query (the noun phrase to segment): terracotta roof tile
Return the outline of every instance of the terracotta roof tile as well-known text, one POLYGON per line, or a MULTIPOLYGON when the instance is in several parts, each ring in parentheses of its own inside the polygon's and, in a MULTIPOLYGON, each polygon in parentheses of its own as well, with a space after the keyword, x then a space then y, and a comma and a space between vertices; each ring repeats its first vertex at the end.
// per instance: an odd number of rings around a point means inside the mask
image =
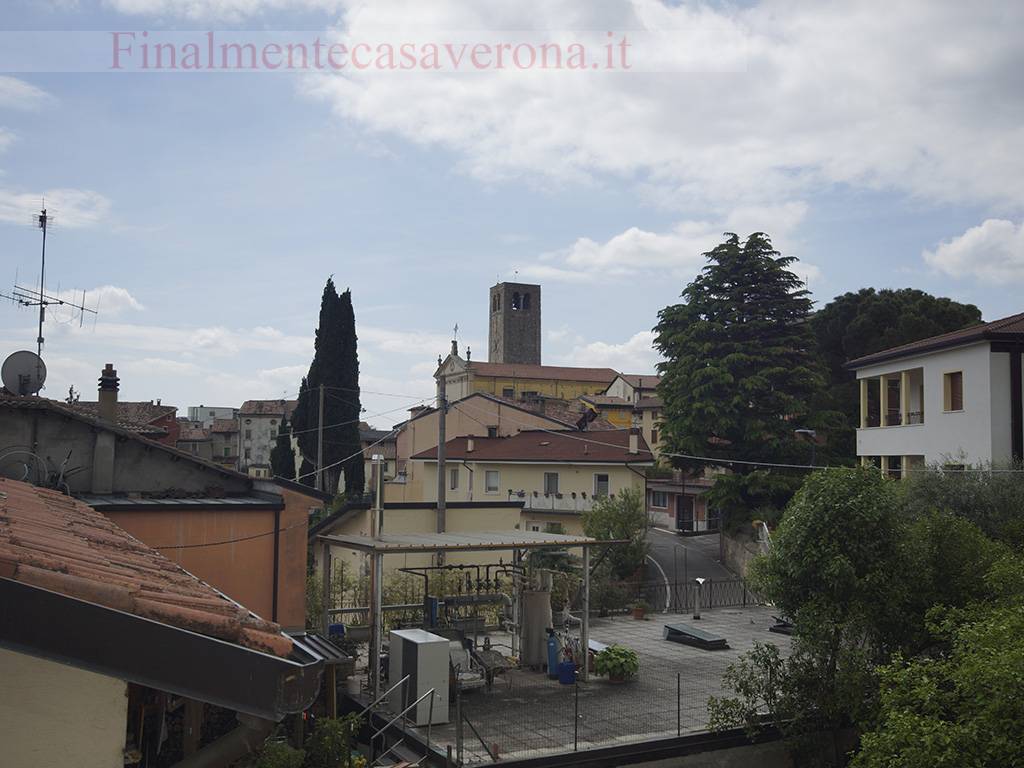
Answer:
POLYGON ((237 433, 239 428, 237 419, 215 419, 210 429, 211 433, 226 434, 237 433))
POLYGON ((635 388, 654 389, 657 385, 660 379, 660 375, 656 373, 648 374, 619 374, 619 376, 631 386, 635 388))
POLYGON ((183 425, 180 429, 177 442, 197 442, 210 440, 210 430, 204 429, 200 427, 187 426, 183 425))
POLYGON ((244 402, 239 411, 240 416, 250 416, 255 415, 272 416, 291 415, 297 404, 297 400, 270 399, 272 400, 249 400, 244 402))
POLYGON ((636 403, 636 408, 640 410, 663 408, 663 400, 658 396, 641 397, 636 403))
POLYGON ((855 368, 902 357, 958 346, 984 340, 1024 340, 1024 312, 1008 317, 920 340, 869 354, 852 360, 846 364, 846 368, 855 368))
POLYGON ((84 503, 48 489, 39 488, 17 481, 0 478, 0 576, 58 593, 284 657, 291 652, 291 641, 272 623, 260 619, 141 542, 84 503))
MULTIPOLYGON (((654 459, 643 437, 639 436, 639 452, 633 455, 628 452, 629 430, 610 430, 594 432, 566 431, 562 432, 532 430, 520 432, 513 436, 493 438, 483 437, 459 437, 446 442, 446 458, 450 460, 483 461, 514 461, 587 463, 592 462, 614 462, 619 463, 650 462, 654 459), (473 451, 468 450, 468 439, 474 440, 473 451)), ((436 460, 437 448, 434 447, 414 455, 413 459, 436 460)))
MULTIPOLYGON (((168 416, 174 417, 177 411, 176 407, 154 403, 153 401, 119 401, 117 405, 117 422, 122 425, 150 425, 154 422, 168 416)), ((71 408, 95 418, 99 418, 99 404, 95 401, 78 401, 67 405, 71 408)))

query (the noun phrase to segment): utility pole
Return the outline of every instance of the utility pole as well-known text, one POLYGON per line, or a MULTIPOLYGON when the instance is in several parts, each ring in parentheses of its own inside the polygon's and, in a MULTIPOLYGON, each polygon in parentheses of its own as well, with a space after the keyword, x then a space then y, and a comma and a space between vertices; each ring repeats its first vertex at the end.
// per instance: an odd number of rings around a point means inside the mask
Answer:
POLYGON ((443 534, 446 530, 446 417, 448 410, 448 404, 446 396, 446 381, 443 372, 439 375, 437 400, 438 416, 437 479, 437 532, 443 534))
POLYGON ((316 488, 320 491, 324 491, 323 474, 323 439, 324 417, 324 385, 321 383, 319 387, 318 428, 317 466, 316 473, 316 488))

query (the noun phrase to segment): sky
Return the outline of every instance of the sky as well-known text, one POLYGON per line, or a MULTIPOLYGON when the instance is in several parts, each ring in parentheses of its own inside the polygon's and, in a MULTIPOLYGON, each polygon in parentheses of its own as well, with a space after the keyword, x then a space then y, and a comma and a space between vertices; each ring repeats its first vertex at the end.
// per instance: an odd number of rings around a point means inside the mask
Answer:
MULTIPOLYGON (((122 398, 188 405, 238 406, 244 399, 294 396, 309 363, 321 292, 328 276, 353 291, 366 419, 378 427, 399 422, 407 408, 434 394, 432 373, 458 325, 459 345, 485 360, 488 287, 502 279, 543 284, 543 362, 609 367, 632 373, 651 372, 658 359, 651 343, 659 309, 675 301, 724 232, 766 231, 821 303, 858 288, 913 287, 978 305, 988 320, 1020 312, 1024 270, 1024 48, 1019 45, 1024 5, 1016 2, 766 0, 744 3, 614 0, 5 0, 0 29, 0 288, 38 285, 40 236, 31 219, 44 197, 57 222, 48 239, 46 288, 99 308, 95 321, 55 307, 45 323, 46 396, 63 398, 71 386, 91 400, 104 362, 119 370, 122 398), (267 50, 268 41, 344 43, 352 59, 317 68, 193 71, 181 62, 210 33, 267 50), (526 55, 552 43, 567 54, 575 41, 593 60, 592 68, 544 68, 526 55), (374 52, 412 46, 411 68, 357 64, 356 42, 374 52), (523 45, 521 58, 470 66, 473 45, 523 45), (174 46, 178 69, 141 65, 144 41, 174 46), (429 45, 470 46, 458 64, 428 59, 429 45)), ((0 354, 35 347, 35 311, 0 301, 0 354)))

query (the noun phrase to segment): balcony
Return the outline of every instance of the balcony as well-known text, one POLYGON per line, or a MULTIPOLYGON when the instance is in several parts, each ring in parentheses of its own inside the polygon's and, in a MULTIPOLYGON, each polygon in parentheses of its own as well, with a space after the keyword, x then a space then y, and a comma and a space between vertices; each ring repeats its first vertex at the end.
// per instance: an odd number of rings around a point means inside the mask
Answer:
POLYGON ((524 511, 566 513, 580 513, 592 510, 594 498, 591 494, 574 492, 566 493, 546 493, 542 491, 510 490, 507 497, 511 501, 524 501, 524 511))
POLYGON ((865 429, 883 427, 917 425, 924 424, 924 404, 923 369, 914 369, 860 379, 860 405, 861 419, 860 428, 865 429))

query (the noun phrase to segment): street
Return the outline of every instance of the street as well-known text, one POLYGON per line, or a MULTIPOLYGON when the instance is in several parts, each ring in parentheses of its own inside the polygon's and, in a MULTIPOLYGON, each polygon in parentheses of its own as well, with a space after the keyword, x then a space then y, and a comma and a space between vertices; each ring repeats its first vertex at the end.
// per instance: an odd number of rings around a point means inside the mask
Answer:
MULTIPOLYGON (((646 577, 648 582, 667 583, 671 586, 690 584, 695 577, 718 580, 736 578, 734 574, 718 561, 719 549, 719 535, 684 537, 666 530, 652 527, 649 531, 648 540, 650 546, 646 577)), ((675 607, 675 603, 682 594, 682 586, 677 588, 651 590, 651 597, 656 604, 651 607, 658 610, 675 607), (664 606, 667 593, 671 595, 672 605, 664 606)))

